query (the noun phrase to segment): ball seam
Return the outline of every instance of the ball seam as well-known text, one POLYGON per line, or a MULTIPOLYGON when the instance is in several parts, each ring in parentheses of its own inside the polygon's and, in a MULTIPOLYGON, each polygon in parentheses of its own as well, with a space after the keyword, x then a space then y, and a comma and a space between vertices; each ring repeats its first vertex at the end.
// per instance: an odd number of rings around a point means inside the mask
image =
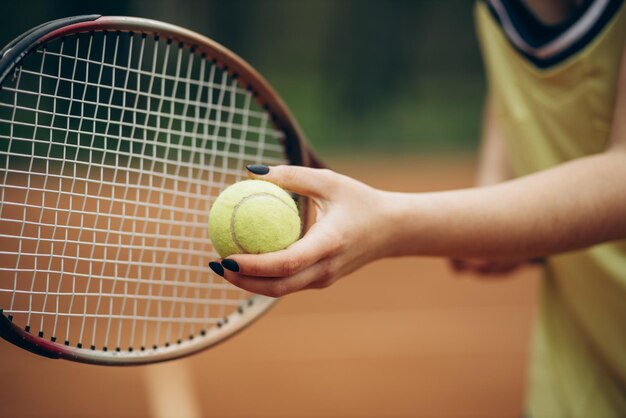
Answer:
POLYGON ((235 223, 236 215, 240 207, 246 202, 255 198, 262 197, 271 197, 277 200, 294 212, 299 216, 298 211, 293 209, 289 204, 279 197, 271 193, 265 192, 261 192, 248 195, 239 201, 234 207, 231 215, 230 224, 230 229, 231 239, 237 248, 241 253, 249 253, 238 240, 235 230, 235 223))

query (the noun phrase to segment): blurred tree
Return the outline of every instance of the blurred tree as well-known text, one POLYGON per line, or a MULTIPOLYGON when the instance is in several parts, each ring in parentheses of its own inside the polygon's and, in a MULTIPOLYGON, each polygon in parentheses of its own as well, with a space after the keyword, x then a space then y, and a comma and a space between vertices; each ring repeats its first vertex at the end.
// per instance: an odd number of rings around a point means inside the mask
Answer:
POLYGON ((420 41, 417 30, 421 7, 421 2, 411 1, 394 1, 393 5, 377 0, 366 0, 359 2, 338 2, 330 25, 332 33, 326 46, 326 55, 329 59, 324 60, 324 70, 336 90, 341 104, 353 112, 355 117, 362 117, 366 113, 374 111, 396 96, 399 90, 407 86, 407 79, 414 79, 416 64, 419 60, 417 45, 420 41))
POLYGON ((52 19, 79 14, 130 15, 162 20, 186 27, 211 37, 243 57, 268 78, 292 109, 311 139, 322 151, 351 150, 358 144, 359 150, 387 151, 467 149, 474 146, 478 133, 484 82, 478 49, 473 30, 472 3, 462 0, 128 0, 87 1, 82 0, 27 0, 6 2, 0 21, 0 37, 5 43, 29 28, 52 19))

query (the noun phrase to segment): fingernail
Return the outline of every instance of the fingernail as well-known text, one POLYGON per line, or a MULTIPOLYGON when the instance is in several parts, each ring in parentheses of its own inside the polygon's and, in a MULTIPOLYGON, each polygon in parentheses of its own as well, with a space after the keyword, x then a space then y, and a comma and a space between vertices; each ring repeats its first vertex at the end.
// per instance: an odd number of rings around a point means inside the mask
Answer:
POLYGON ((221 264, 222 264, 223 267, 231 271, 235 272, 239 272, 239 266, 234 260, 228 259, 224 259, 221 264))
POLYGON ((209 263, 209 267, 218 275, 223 277, 224 275, 224 270, 221 264, 213 261, 209 263))
POLYGON ((247 170, 254 174, 259 175, 264 175, 269 173, 269 167, 265 165, 253 164, 255 165, 248 165, 246 166, 247 170))

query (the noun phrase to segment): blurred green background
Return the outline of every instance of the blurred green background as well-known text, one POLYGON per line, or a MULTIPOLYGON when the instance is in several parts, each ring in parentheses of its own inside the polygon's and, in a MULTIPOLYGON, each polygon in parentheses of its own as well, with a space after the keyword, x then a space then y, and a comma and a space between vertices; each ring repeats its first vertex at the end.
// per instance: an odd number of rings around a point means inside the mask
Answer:
POLYGON ((184 26, 213 38, 246 59, 265 76, 289 105, 314 147, 324 157, 358 152, 379 154, 465 152, 476 148, 480 129, 480 117, 485 85, 479 51, 473 27, 473 2, 461 0, 194 0, 119 0, 97 1, 60 0, 32 1, 4 2, 0 30, 0 43, 5 44, 24 31, 45 21, 78 14, 130 15, 156 19, 184 26))

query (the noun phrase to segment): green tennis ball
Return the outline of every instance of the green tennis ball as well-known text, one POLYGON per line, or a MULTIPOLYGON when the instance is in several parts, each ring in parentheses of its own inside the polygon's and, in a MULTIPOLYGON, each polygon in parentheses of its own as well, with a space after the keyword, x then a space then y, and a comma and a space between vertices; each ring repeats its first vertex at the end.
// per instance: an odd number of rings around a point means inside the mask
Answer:
POLYGON ((286 248, 299 238, 301 230, 301 222, 296 204, 291 196, 278 186, 269 182, 260 180, 246 180, 234 184, 225 189, 217 198, 213 204, 209 216, 209 234, 215 249, 223 259, 234 253, 247 253, 256 254, 276 251, 286 248))

